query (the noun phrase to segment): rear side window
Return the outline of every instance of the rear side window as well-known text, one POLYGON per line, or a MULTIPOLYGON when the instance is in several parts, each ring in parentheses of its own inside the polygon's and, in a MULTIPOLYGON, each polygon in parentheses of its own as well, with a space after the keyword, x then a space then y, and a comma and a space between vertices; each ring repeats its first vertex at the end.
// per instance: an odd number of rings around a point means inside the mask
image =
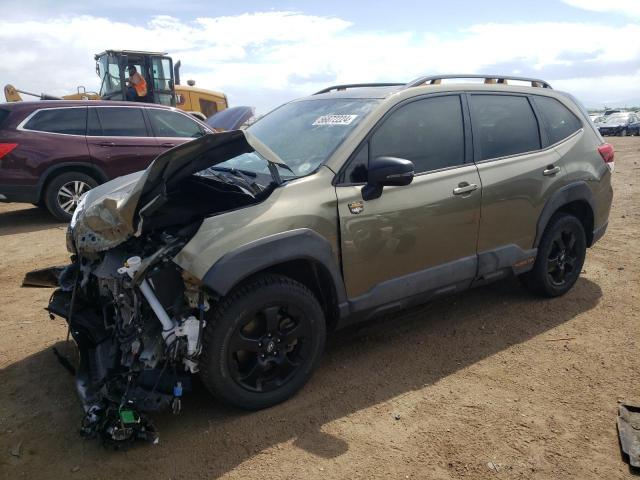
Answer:
POLYGON ((187 137, 196 138, 203 135, 204 129, 196 122, 187 116, 173 111, 157 109, 147 109, 147 113, 153 130, 156 137, 187 137))
POLYGON ((475 144, 479 154, 478 160, 483 160, 524 153, 539 150, 541 145, 538 123, 529 102, 526 97, 506 95, 471 95, 470 100, 471 117, 475 144))
POLYGON ((136 137, 149 137, 144 119, 142 109, 138 108, 124 107, 104 107, 102 108, 95 108, 89 117, 89 123, 88 134, 93 136, 136 137))
POLYGON ((462 109, 459 96, 452 95, 431 98, 415 101, 401 107, 390 115, 370 139, 370 158, 381 156, 392 156, 411 160, 414 164, 416 174, 464 164, 464 135, 462 109))
POLYGON ((534 100, 540 114, 548 136, 549 144, 554 144, 566 138, 582 128, 582 123, 572 112, 556 99, 548 97, 536 96, 534 100))
POLYGON ((24 129, 44 132, 73 135, 85 135, 87 108, 60 108, 40 110, 24 125, 24 129))

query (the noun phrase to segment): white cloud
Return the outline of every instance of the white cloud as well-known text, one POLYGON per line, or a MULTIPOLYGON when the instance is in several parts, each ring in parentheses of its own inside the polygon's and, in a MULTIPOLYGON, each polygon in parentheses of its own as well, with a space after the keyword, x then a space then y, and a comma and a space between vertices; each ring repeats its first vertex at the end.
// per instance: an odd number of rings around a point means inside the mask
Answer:
POLYGON ((484 72, 540 76, 580 95, 593 103, 639 97, 637 78, 640 74, 640 42, 627 42, 625 48, 620 48, 620 38, 640 38, 640 23, 631 23, 622 27, 564 22, 498 24, 480 24, 446 34, 399 31, 360 31, 352 23, 339 18, 315 16, 292 12, 260 12, 226 17, 202 17, 188 23, 169 16, 157 16, 142 26, 93 16, 68 16, 41 22, 0 20, 0 84, 12 83, 20 88, 57 94, 69 93, 81 84, 92 90, 98 88, 98 79, 94 72, 93 54, 111 48, 169 51, 176 62, 179 58, 183 65, 182 79, 195 78, 199 86, 229 92, 232 104, 243 104, 251 97, 262 111, 285 99, 307 94, 331 83, 409 80, 421 74, 455 72, 484 72))
POLYGON ((619 13, 634 17, 640 17, 640 0, 561 0, 565 3, 574 7, 596 12, 610 12, 619 13))

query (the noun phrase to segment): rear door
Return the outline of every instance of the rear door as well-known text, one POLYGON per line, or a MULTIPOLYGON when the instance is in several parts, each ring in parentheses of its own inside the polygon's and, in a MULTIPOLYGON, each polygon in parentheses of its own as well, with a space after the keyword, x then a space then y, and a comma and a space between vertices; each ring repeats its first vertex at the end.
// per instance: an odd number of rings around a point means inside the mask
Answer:
POLYGON ((204 135, 211 132, 208 128, 196 121, 192 116, 172 110, 148 107, 146 112, 152 131, 156 138, 160 151, 164 151, 204 135))
MULTIPOLYGON (((546 200, 558 187, 558 179, 562 177, 563 171, 559 155, 553 147, 544 149, 538 120, 528 96, 493 93, 470 93, 468 97, 473 134, 475 159, 482 183, 483 192, 482 196, 481 221, 478 242, 478 254, 493 258, 489 251, 514 245, 522 250, 532 249, 535 238, 537 223, 546 200)), ((479 274, 487 273, 481 270, 479 274)))
POLYGON ((144 169, 150 164, 161 151, 145 120, 142 107, 114 106, 105 106, 103 107, 89 107, 89 111, 87 123, 87 141, 92 159, 95 164, 105 171, 110 179, 144 169))
POLYGON ((342 247, 343 272, 349 297, 354 300, 356 309, 365 309, 428 291, 434 292, 444 287, 456 288, 475 277, 477 263, 476 252, 481 193, 479 176, 470 154, 470 137, 463 113, 460 95, 442 95, 415 99, 398 107, 386 116, 351 160, 336 187, 342 247), (368 160, 379 156, 392 156, 408 159, 414 163, 416 176, 410 185, 401 187, 385 187, 380 198, 367 201, 362 200, 362 185, 366 180, 368 160))

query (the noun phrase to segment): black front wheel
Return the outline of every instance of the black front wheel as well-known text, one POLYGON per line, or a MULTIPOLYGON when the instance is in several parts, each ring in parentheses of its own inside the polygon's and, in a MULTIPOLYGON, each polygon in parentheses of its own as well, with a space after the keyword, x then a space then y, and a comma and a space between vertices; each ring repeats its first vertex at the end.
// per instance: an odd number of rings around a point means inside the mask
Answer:
POLYGON ((205 333, 203 355, 200 364, 202 381, 216 397, 233 406, 253 410, 269 407, 288 399, 305 384, 318 364, 325 343, 326 329, 323 312, 315 296, 303 285, 287 277, 276 275, 266 275, 249 281, 236 288, 216 307, 205 333))
POLYGON ((523 281, 526 287, 533 292, 543 296, 554 297, 562 295, 571 289, 579 277, 586 255, 586 236, 581 222, 574 216, 562 213, 558 213, 551 218, 539 245, 534 268, 523 276, 523 281))

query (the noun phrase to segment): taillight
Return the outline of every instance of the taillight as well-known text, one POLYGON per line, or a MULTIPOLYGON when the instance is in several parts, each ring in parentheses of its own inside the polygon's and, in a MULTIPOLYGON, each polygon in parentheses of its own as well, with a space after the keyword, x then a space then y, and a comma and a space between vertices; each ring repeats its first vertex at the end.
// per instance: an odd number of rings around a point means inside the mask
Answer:
POLYGON ((0 143, 0 159, 1 159, 8 154, 18 146, 18 144, 14 143, 0 143))
POLYGON ((598 147, 598 151, 600 154, 603 160, 609 168, 612 173, 614 170, 614 161, 615 151, 613 145, 608 143, 604 143, 598 147))

